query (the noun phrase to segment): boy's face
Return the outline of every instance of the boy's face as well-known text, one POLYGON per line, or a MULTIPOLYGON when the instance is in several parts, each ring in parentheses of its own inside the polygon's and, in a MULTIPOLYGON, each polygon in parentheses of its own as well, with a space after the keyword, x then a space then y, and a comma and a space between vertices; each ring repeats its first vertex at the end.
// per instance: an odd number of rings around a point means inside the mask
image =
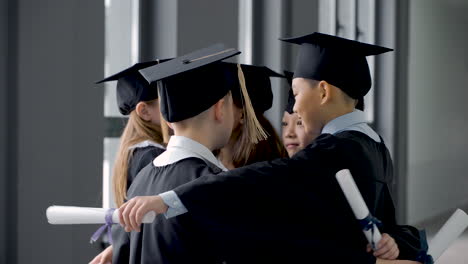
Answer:
POLYGON ((320 90, 316 82, 303 78, 294 78, 292 87, 295 98, 295 104, 293 110, 302 119, 302 123, 304 127, 306 133, 314 133, 314 131, 322 129, 321 120, 322 119, 321 112, 321 95, 320 90))
POLYGON ((316 131, 313 133, 306 133, 302 121, 296 113, 290 114, 288 112, 284 112, 282 123, 282 138, 284 146, 288 152, 288 156, 291 157, 311 143, 314 139, 320 135, 320 131, 316 131))

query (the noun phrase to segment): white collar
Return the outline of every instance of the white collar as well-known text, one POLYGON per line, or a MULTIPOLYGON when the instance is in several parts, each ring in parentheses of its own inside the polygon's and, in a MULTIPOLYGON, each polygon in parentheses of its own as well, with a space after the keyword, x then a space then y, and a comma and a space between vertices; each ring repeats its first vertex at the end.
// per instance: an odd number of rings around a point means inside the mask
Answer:
POLYGON ((167 146, 167 150, 163 153, 154 159, 153 164, 158 167, 165 166, 187 158, 194 157, 201 159, 215 165, 224 171, 228 171, 227 170, 208 148, 201 144, 187 137, 181 136, 177 136, 173 135, 170 139, 167 146))
POLYGON ((165 149, 165 147, 160 144, 154 142, 150 140, 147 140, 140 142, 129 147, 128 149, 130 150, 138 148, 143 148, 151 146, 163 149, 165 149))
POLYGON ((347 129, 345 128, 347 128, 360 123, 366 123, 364 114, 362 111, 358 110, 354 110, 354 111, 338 117, 332 120, 326 124, 322 130, 322 134, 334 134, 342 131, 347 129))
POLYGON ((381 142, 380 136, 367 124, 364 113, 365 112, 355 109, 354 111, 338 117, 326 124, 322 130, 322 134, 336 134, 340 132, 347 131, 358 131, 365 134, 372 139, 377 142, 381 142))

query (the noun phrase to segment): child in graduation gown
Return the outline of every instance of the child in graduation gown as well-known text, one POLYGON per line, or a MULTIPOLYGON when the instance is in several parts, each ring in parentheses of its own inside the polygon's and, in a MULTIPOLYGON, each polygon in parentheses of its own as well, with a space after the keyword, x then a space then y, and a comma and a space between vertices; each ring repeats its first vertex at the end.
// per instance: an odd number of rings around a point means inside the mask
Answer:
MULTIPOLYGON (((96 83, 112 81, 117 81, 116 87, 117 93, 117 102, 120 114, 128 116, 128 120, 126 124, 120 139, 120 143, 113 169, 113 178, 112 183, 114 195, 114 200, 117 206, 121 206, 127 198, 126 194, 129 187, 139 171, 165 150, 161 128, 161 124, 158 97, 157 91, 155 85, 150 85, 137 70, 158 64, 161 61, 151 61, 136 64, 120 72, 106 78, 96 83)), ((92 263, 99 263, 102 256, 112 249, 108 248, 103 254, 100 254, 93 259, 92 263)))
MULTIPOLYGON (((215 153, 219 159, 227 169, 230 169, 261 161, 271 160, 277 158, 285 157, 286 153, 276 132, 271 124, 262 114, 272 106, 273 96, 271 89, 270 77, 284 77, 265 66, 241 65, 242 70, 245 78, 246 86, 253 108, 261 126, 265 129, 268 137, 256 143, 251 140, 251 129, 245 117, 247 113, 243 106, 245 103, 240 87, 232 90, 234 118, 234 127, 230 138, 228 144, 215 153)), ((229 63, 225 63, 227 70, 232 71, 232 75, 237 75, 238 68, 237 64, 229 63)), ((111 260, 113 255, 110 247, 101 256, 100 260, 111 260)))
POLYGON ((383 221, 382 231, 388 233, 397 240, 400 251, 399 258, 415 260, 419 251, 419 238, 412 228, 403 228, 396 224, 394 207, 391 195, 393 172, 391 157, 381 137, 366 124, 363 113, 355 108, 358 101, 370 90, 371 82, 366 56, 375 55, 389 51, 385 48, 318 33, 285 40, 301 45, 294 75, 293 88, 296 101, 294 109, 301 118, 306 131, 314 127, 321 127, 322 134, 309 145, 291 158, 257 163, 217 175, 206 174, 196 180, 156 196, 135 198, 122 206, 125 210, 122 217, 127 218, 122 223, 128 231, 138 229, 142 213, 152 210, 158 213, 177 214, 182 211, 202 223, 209 223, 217 229, 219 250, 223 252, 229 261, 243 263, 268 260, 275 263, 283 261, 306 260, 312 263, 405 263, 397 260, 383 260, 366 251, 367 244, 362 231, 336 181, 335 174, 342 169, 350 169, 372 215, 383 221), (128 218, 136 210, 140 212, 139 216, 128 218))
MULTIPOLYGON (((234 73, 228 69, 226 64, 219 61, 240 53, 233 49, 225 49, 223 45, 216 45, 143 70, 143 75, 152 83, 160 80, 161 113, 174 130, 174 134, 169 141, 166 152, 159 156, 139 173, 128 192, 129 198, 141 195, 149 195, 169 190, 207 173, 214 174, 226 170, 219 160, 213 155, 212 151, 223 147, 229 140, 234 125, 232 91, 239 88, 238 71, 234 73)), ((113 263, 219 263, 223 260, 213 248, 216 248, 189 214, 166 221, 163 216, 158 216, 154 223, 143 226, 141 230, 127 234, 122 230, 125 236, 117 236, 113 245, 113 263)), ((251 131, 258 131, 258 129, 249 127, 258 125, 245 88, 241 92, 247 108, 245 119, 249 125, 245 128, 251 131)), ((263 137, 253 134, 251 139, 254 143, 263 137)))
POLYGON ((287 152, 289 157, 291 157, 298 152, 303 149, 309 144, 316 138, 320 135, 321 131, 318 129, 309 128, 308 132, 305 131, 302 121, 297 113, 294 113, 293 109, 295 102, 294 96, 292 90, 292 83, 293 73, 285 70, 285 75, 289 85, 288 92, 288 100, 284 111, 281 126, 282 124, 282 140, 284 147, 287 152))
MULTIPOLYGON (((310 126, 307 133, 301 119, 298 114, 293 111, 295 100, 292 89, 292 83, 293 73, 291 72, 285 71, 285 75, 291 88, 288 95, 288 101, 284 113, 282 123, 282 137, 284 145, 288 153, 289 157, 291 157, 311 143, 316 138, 320 136, 321 132, 317 129, 310 126)), ((400 234, 396 234, 397 240, 385 233, 383 234, 383 238, 378 246, 379 250, 373 255, 388 259, 395 259, 399 256, 406 258, 411 258, 411 251, 416 252, 418 249, 419 242, 416 236, 417 231, 415 228, 408 226, 399 226, 398 229, 400 234), (400 254, 398 244, 402 244, 403 253, 400 254), (405 237, 401 238, 402 233, 405 237), (381 245, 386 245, 385 248, 381 245)), ((363 111, 364 107, 363 98, 359 98, 355 109, 363 111)), ((368 251, 372 250, 369 243, 368 247, 368 251)))

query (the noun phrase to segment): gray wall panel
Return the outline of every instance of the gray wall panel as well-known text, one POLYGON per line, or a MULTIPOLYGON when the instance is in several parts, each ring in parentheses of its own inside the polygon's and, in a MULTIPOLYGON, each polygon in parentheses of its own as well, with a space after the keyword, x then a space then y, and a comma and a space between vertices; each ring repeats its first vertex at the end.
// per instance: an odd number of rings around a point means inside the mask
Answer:
POLYGON ((42 263, 87 263, 97 252, 97 246, 88 244, 89 237, 98 226, 52 226, 46 222, 45 211, 48 206, 54 204, 89 206, 100 206, 102 163, 103 106, 103 90, 95 86, 93 82, 103 76, 104 48, 104 2, 91 0, 44 1, 22 0, 19 3, 18 88, 19 108, 18 117, 18 230, 18 263, 33 263, 38 261, 42 263))
MULTIPOLYGON (((7 159, 7 114, 8 114, 7 109, 7 64, 8 52, 7 48, 8 42, 8 5, 7 0, 0 0, 0 212, 6 212, 7 206, 7 197, 6 193, 7 189, 7 159)), ((6 247, 7 237, 6 232, 7 228, 6 217, 0 217, 0 263, 6 263, 7 251, 6 247)))
POLYGON ((6 100, 5 108, 7 109, 6 116, 6 120, 7 126, 5 126, 6 134, 6 160, 5 189, 6 187, 5 197, 6 211, 9 216, 4 218, 6 225, 6 263, 16 263, 18 251, 17 250, 17 243, 18 239, 17 232, 17 224, 18 210, 17 206, 18 192, 17 184, 18 150, 17 152, 18 138, 17 134, 18 126, 18 102, 17 79, 17 57, 18 49, 17 45, 18 27, 19 22, 17 17, 18 11, 18 2, 9 0, 7 6, 7 40, 6 73, 5 102, 6 100))

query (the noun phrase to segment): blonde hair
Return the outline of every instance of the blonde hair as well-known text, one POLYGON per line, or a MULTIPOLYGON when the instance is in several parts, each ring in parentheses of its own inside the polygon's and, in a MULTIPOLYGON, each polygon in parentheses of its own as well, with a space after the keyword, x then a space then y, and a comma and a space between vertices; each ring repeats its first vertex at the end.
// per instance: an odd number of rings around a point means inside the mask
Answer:
MULTIPOLYGON (((113 183, 114 199, 117 206, 120 207, 124 202, 127 197, 127 180, 128 176, 129 162, 134 151, 129 148, 133 145, 146 140, 150 140, 157 143, 162 143, 163 141, 162 134, 160 126, 144 120, 133 110, 130 114, 128 121, 124 129, 120 140, 120 144, 119 148, 113 169, 113 183)), ((156 99, 152 101, 144 102, 149 105, 156 103, 156 99)), ((160 121, 164 123, 164 120, 160 121)))
POLYGON ((245 125, 242 130, 248 131, 246 135, 250 138, 249 140, 255 144, 259 142, 268 138, 268 134, 263 128, 257 117, 250 98, 246 85, 245 77, 242 69, 241 64, 237 64, 239 84, 240 88, 243 107, 242 106, 245 122, 244 120, 245 125))
POLYGON ((256 115, 259 122, 265 131, 269 136, 265 139, 254 144, 250 139, 249 132, 246 128, 245 122, 237 126, 232 133, 231 137, 231 141, 235 142, 232 153, 232 165, 236 168, 257 162, 276 159, 277 158, 287 157, 287 153, 282 143, 280 138, 271 124, 265 117, 263 114, 257 113, 256 115))

